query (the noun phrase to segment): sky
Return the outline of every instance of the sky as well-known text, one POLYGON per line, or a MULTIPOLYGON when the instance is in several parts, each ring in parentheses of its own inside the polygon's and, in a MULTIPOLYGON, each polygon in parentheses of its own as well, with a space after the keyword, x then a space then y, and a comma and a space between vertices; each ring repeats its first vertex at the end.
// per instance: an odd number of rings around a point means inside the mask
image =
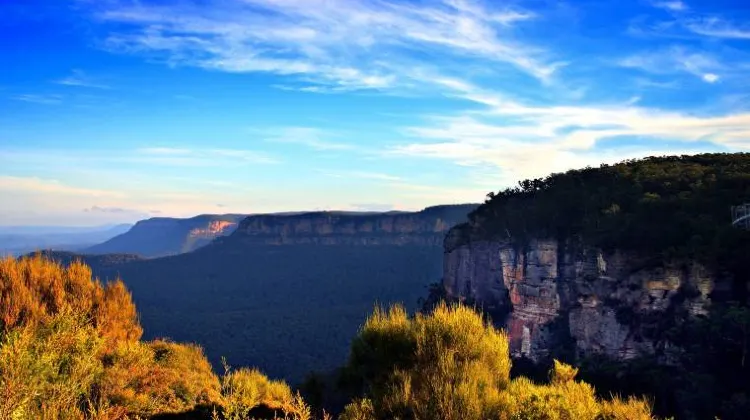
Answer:
POLYGON ((157 216, 186 217, 203 213, 256 213, 309 210, 414 210, 437 204, 482 202, 487 194, 548 173, 654 155, 750 150, 750 3, 739 0, 679 1, 321 0, 1 0, 0 5, 0 225, 91 225, 126 222, 157 216))

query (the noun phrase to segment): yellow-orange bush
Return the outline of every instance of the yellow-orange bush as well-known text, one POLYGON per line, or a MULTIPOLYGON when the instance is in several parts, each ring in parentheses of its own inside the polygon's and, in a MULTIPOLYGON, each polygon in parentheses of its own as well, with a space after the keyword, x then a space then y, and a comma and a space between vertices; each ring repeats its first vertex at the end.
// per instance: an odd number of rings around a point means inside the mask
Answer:
POLYGON ((208 406, 220 401, 220 386, 218 377, 214 374, 200 347, 158 340, 151 342, 123 342, 104 361, 106 369, 100 385, 102 391, 112 403, 125 408, 127 412, 143 415, 151 415, 159 413, 177 413, 191 410, 197 406, 208 406))
POLYGON ((46 321, 52 316, 66 310, 87 318, 107 342, 107 347, 111 348, 118 340, 138 340, 142 333, 131 296, 120 280, 103 285, 97 281, 92 281, 90 268, 78 261, 66 267, 37 255, 36 257, 17 260, 7 257, 0 260, 0 333, 6 332, 18 326, 30 325, 46 321))
POLYGON ((0 413, 0 419, 115 419, 188 411, 199 405, 220 404, 220 382, 199 347, 157 340, 146 343, 138 341, 142 332, 131 296, 121 281, 102 285, 91 277, 90 268, 76 261, 67 268, 38 256, 16 260, 9 258, 0 260, 0 413))
POLYGON ((284 382, 271 380, 257 370, 244 368, 233 372, 229 372, 224 377, 222 383, 222 389, 224 397, 223 406, 223 416, 229 420, 238 420, 266 414, 274 417, 278 416, 292 420, 308 420, 310 416, 310 409, 304 402, 298 394, 294 394, 288 385, 284 382))

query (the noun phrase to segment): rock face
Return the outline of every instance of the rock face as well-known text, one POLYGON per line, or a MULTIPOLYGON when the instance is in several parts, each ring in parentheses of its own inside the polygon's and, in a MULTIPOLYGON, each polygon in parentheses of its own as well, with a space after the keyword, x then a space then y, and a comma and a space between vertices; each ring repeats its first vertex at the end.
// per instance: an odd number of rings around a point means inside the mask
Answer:
POLYGON ((205 227, 199 227, 192 229, 189 233, 189 237, 212 239, 230 233, 231 229, 237 226, 236 222, 225 220, 213 220, 205 227))
POLYGON ((692 314, 705 313, 710 302, 708 296, 716 286, 715 277, 703 267, 695 263, 651 265, 642 257, 617 251, 608 253, 598 249, 571 246, 552 239, 533 239, 524 246, 517 246, 508 241, 465 241, 455 229, 446 237, 443 282, 449 296, 478 303, 491 313, 507 314, 503 322, 508 331, 513 355, 539 360, 545 357, 557 346, 568 345, 579 355, 603 354, 621 360, 645 354, 662 354, 669 344, 647 334, 648 323, 670 311, 683 309, 692 314))
POLYGON ((241 241, 246 244, 273 245, 423 245, 441 246, 446 233, 451 227, 465 219, 467 214, 477 206, 471 205, 438 206, 428 208, 419 212, 353 213, 341 212, 316 212, 288 215, 256 215, 245 218, 234 233, 228 238, 223 238, 228 241, 241 241))

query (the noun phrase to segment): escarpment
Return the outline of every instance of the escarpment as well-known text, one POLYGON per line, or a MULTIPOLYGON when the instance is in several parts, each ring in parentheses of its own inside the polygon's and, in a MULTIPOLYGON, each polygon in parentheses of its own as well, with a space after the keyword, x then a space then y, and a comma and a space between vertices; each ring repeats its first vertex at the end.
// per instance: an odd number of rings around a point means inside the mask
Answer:
POLYGON ((254 245, 415 245, 440 246, 443 242, 445 235, 451 227, 464 220, 469 212, 475 209, 476 205, 467 204, 430 207, 418 212, 355 213, 341 212, 313 212, 293 215, 273 214, 249 216, 242 221, 234 233, 228 237, 219 239, 216 243, 235 242, 254 245))
POLYGON ((750 154, 708 154, 704 155, 650 158, 551 175, 544 179, 522 181, 518 187, 487 195, 489 199, 469 216, 468 221, 452 228, 445 239, 443 285, 449 298, 476 303, 508 330, 513 354, 539 360, 565 353, 574 357, 602 355, 619 360, 651 355, 668 364, 677 351, 669 337, 669 330, 685 320, 706 316, 717 303, 748 303, 750 231, 733 226, 730 209, 750 200, 750 154))

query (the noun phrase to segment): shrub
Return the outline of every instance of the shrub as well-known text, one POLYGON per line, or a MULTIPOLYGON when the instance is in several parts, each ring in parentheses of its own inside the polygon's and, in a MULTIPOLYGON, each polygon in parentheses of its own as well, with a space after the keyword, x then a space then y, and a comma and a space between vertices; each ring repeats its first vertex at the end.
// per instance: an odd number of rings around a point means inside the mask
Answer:
POLYGON ((288 385, 282 381, 271 380, 257 370, 244 368, 233 372, 227 371, 222 381, 223 400, 223 415, 228 420, 237 420, 249 418, 276 418, 280 413, 284 418, 298 420, 308 420, 310 416, 310 409, 304 402, 298 394, 293 394, 288 385))
POLYGON ((114 403, 127 409, 127 412, 145 416, 160 413, 177 413, 191 410, 197 406, 208 406, 219 404, 221 400, 219 379, 213 372, 200 347, 193 345, 178 344, 160 340, 146 343, 136 342, 124 342, 111 354, 105 359, 106 371, 101 383, 102 392, 114 403))
POLYGON ((0 335, 6 333, 16 327, 44 322, 56 314, 65 311, 76 314, 88 320, 106 341, 106 346, 111 349, 118 340, 138 340, 142 333, 131 296, 120 280, 104 285, 92 279, 90 268, 78 260, 66 267, 38 255, 32 258, 24 258, 17 260, 7 257, 0 260, 0 335))
POLYGON ((76 419, 91 418, 114 419, 124 416, 123 410, 112 407, 96 395, 97 384, 104 374, 104 368, 98 355, 104 344, 103 340, 92 326, 88 325, 78 316, 68 313, 62 313, 52 316, 45 324, 33 324, 18 328, 8 333, 0 345, 0 418, 17 420, 26 419, 76 419), (85 415, 96 412, 96 416, 85 415))
POLYGON ((38 255, 32 258, 0 259, 0 414, 0 419, 113 419, 188 411, 199 405, 219 404, 221 400, 219 381, 199 347, 191 345, 182 345, 160 340, 147 343, 138 341, 142 332, 131 296, 121 281, 102 285, 91 277, 91 269, 79 262, 73 262, 66 268, 38 255))
MULTIPOLYGON (((405 417, 421 419, 437 418, 450 419, 473 419, 486 418, 488 411, 497 404, 499 393, 509 382, 510 362, 507 339, 503 333, 496 330, 471 309, 463 306, 448 306, 444 303, 439 305, 428 315, 417 314, 414 318, 409 318, 402 306, 396 306, 387 311, 379 309, 366 321, 358 336, 353 343, 348 370, 360 376, 365 391, 371 396, 374 413, 377 418, 405 417)), ((347 408, 350 416, 363 409, 347 408)))
POLYGON ((343 412, 339 418, 339 420, 375 420, 375 411, 371 400, 366 398, 356 400, 346 406, 343 412))
POLYGON ((556 361, 550 375, 550 384, 536 384, 525 378, 510 380, 510 362, 506 334, 495 329, 478 314, 467 307, 441 303, 429 315, 418 314, 410 319, 402 307, 396 306, 387 311, 379 309, 366 321, 353 343, 348 368, 348 375, 358 376, 365 398, 354 401, 345 408, 341 418, 345 420, 404 419, 425 420, 438 418, 448 420, 456 419, 543 420, 573 419, 588 420, 651 419, 650 406, 639 399, 600 401, 590 385, 575 380, 577 369, 556 361))

